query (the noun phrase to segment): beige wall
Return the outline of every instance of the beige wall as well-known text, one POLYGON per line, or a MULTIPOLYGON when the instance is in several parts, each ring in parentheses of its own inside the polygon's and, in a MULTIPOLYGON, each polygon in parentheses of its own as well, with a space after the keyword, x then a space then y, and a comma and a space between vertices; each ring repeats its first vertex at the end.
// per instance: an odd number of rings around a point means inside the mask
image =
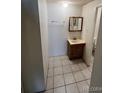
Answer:
POLYGON ((46 82, 47 77, 48 63, 48 28, 47 24, 48 26, 47 19, 48 21, 47 16, 47 5, 46 0, 38 0, 39 15, 40 27, 40 33, 41 37, 42 49, 43 60, 44 74, 45 78, 44 76, 45 80, 45 84, 46 82))
POLYGON ((86 45, 84 51, 84 56, 83 56, 85 61, 89 66, 91 61, 92 63, 92 53, 93 41, 93 37, 95 22, 95 18, 96 8, 100 3, 101 5, 101 0, 95 0, 85 5, 83 5, 82 10, 82 15, 84 19, 83 26, 82 39, 86 41, 86 45))

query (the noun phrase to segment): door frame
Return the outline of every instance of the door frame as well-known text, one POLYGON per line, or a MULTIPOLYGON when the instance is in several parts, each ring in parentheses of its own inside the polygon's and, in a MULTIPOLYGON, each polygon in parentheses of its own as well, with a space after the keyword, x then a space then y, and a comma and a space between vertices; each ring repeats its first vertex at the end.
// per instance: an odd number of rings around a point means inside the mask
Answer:
POLYGON ((94 56, 96 48, 98 36, 100 25, 100 19, 102 16, 102 5, 100 3, 97 7, 96 5, 95 18, 95 22, 94 27, 93 38, 92 36, 93 41, 91 42, 93 42, 92 47, 92 62, 94 60, 94 56), (97 23, 98 13, 98 9, 101 8, 101 13, 100 13, 98 26, 95 25, 97 25, 96 21, 97 23), (95 37, 96 29, 98 30, 97 33, 97 37, 95 37), (96 28, 97 27, 99 28, 96 28))

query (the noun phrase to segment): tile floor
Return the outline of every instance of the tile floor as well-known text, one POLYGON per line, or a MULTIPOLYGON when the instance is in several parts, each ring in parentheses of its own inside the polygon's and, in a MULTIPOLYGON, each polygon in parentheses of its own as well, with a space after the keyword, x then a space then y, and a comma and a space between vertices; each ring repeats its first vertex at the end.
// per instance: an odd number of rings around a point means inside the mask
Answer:
POLYGON ((92 67, 88 67, 83 63, 81 59, 75 60, 69 60, 67 56, 60 56, 58 57, 51 57, 49 60, 48 74, 47 79, 47 88, 45 92, 43 93, 88 93, 88 89, 90 84, 91 75, 92 67))

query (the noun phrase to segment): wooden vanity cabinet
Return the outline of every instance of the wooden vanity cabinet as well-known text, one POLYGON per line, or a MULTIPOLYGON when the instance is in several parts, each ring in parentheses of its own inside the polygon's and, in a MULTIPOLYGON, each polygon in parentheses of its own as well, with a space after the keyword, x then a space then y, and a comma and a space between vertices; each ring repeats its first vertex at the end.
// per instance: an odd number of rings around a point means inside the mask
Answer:
POLYGON ((71 44, 67 41, 68 46, 67 44, 68 47, 67 54, 69 58, 69 59, 73 59, 82 58, 83 56, 83 51, 85 44, 86 43, 76 44, 71 44))

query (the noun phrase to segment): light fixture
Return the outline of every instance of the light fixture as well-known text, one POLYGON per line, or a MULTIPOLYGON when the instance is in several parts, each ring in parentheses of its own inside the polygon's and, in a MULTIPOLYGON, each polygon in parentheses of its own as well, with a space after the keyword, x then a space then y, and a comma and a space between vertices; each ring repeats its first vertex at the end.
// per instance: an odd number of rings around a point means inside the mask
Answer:
POLYGON ((66 2, 64 2, 63 5, 63 7, 68 7, 68 3, 66 2))

